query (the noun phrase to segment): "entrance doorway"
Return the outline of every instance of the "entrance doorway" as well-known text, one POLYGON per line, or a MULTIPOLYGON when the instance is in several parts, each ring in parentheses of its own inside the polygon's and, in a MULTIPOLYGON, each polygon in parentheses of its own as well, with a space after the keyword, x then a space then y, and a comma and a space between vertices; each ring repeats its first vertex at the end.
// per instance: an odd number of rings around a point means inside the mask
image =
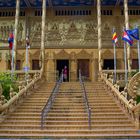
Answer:
POLYGON ((104 62, 103 69, 107 70, 105 69, 114 69, 114 59, 104 59, 104 62))
POLYGON ((79 70, 81 70, 81 74, 83 78, 84 76, 85 81, 87 79, 88 81, 89 77, 89 59, 79 59, 78 62, 78 66, 77 73, 79 78, 79 70))
POLYGON ((67 79, 69 82, 69 60, 57 60, 57 68, 56 66, 59 76, 61 75, 62 69, 64 69, 65 66, 67 66, 67 79))

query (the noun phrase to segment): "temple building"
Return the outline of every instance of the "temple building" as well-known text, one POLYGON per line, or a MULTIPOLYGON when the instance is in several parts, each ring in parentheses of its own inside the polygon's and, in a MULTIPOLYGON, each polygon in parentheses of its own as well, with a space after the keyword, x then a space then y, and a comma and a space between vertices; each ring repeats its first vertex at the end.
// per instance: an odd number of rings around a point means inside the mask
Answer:
POLYGON ((140 0, 0 0, 0 139, 9 138, 28 139, 76 139, 111 138, 140 139, 140 43, 139 39, 140 15, 140 0))
MULTIPOLYGON (((44 70, 46 77, 50 80, 54 81, 59 75, 65 65, 68 67, 68 77, 69 81, 73 81, 77 79, 78 75, 78 70, 81 69, 82 73, 88 80, 93 81, 97 79, 98 72, 101 70, 112 69, 114 68, 114 54, 112 40, 112 34, 114 27, 119 38, 119 44, 116 49, 117 57, 117 69, 124 69, 124 61, 123 42, 121 38, 123 32, 123 28, 133 28, 140 23, 139 17, 140 13, 140 2, 135 0, 130 1, 116 0, 108 1, 110 0, 95 1, 97 0, 80 0, 76 1, 70 0, 71 1, 59 0, 48 0, 42 10, 42 0, 17 0, 17 4, 15 0, 7 1, 0 0, 0 5, 0 70, 2 71, 7 70, 11 68, 11 62, 10 58, 11 52, 8 46, 8 38, 10 32, 14 32, 15 37, 14 46, 14 51, 16 60, 15 63, 15 68, 22 71, 26 64, 25 58, 26 56, 25 48, 26 44, 26 37, 28 32, 30 43, 30 48, 28 52, 28 66, 30 70, 39 70, 41 67, 42 51, 44 51, 44 70), (41 45, 41 41, 44 41, 43 48, 41 45), (43 33, 44 35, 43 40, 41 40, 43 33), (44 16, 43 14, 43 10, 45 10, 44 16), (44 21, 44 26, 42 25, 44 21)), ((127 50, 128 56, 128 64, 131 69, 138 69, 138 57, 136 45, 135 43, 134 46, 130 48, 129 45, 127 50)))

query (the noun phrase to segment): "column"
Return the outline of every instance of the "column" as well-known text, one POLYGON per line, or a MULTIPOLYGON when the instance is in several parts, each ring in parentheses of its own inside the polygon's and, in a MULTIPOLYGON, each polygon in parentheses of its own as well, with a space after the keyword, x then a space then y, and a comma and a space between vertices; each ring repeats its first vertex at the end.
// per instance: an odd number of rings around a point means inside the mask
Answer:
POLYGON ((71 59, 70 64, 70 81, 76 81, 77 79, 77 65, 76 61, 77 63, 76 59, 71 59))
POLYGON ((42 60, 41 58, 41 65, 42 63, 41 67, 41 71, 44 72, 44 68, 45 58, 45 28, 46 14, 46 0, 43 0, 42 9, 42 25, 41 38, 41 56, 42 60))
MULTIPOLYGON (((125 19, 125 23, 126 29, 129 29, 129 21, 128 8, 128 0, 124 0, 124 9, 125 19)), ((131 70, 131 63, 130 60, 131 62, 130 57, 130 47, 131 46, 127 45, 127 53, 128 67, 128 72, 132 71, 131 70)))
POLYGON ((47 60, 47 66, 46 71, 47 69, 46 74, 46 80, 49 82, 55 82, 57 79, 57 74, 55 72, 55 60, 50 58, 47 60))
POLYGON ((20 5, 20 0, 16 0, 16 9, 15 22, 14 36, 13 52, 14 54, 14 71, 16 68, 16 60, 17 46, 17 40, 18 26, 19 19, 20 5))
POLYGON ((101 57, 101 49, 102 45, 101 36, 101 0, 97 0, 97 14, 98 28, 98 53, 99 53, 98 57, 99 69, 99 73, 102 69, 102 65, 101 62, 102 64, 101 60, 102 62, 101 57))
POLYGON ((90 71, 91 69, 90 76, 91 74, 90 78, 91 76, 91 81, 93 82, 97 81, 98 77, 98 64, 97 66, 98 60, 94 58, 95 59, 91 59, 90 62, 90 71))

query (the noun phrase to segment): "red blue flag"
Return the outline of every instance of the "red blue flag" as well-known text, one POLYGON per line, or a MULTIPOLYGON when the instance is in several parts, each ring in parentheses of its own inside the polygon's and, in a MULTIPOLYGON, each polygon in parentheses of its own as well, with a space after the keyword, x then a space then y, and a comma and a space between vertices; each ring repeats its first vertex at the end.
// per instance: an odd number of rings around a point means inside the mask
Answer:
POLYGON ((8 41, 10 50, 11 49, 13 48, 14 37, 14 34, 12 33, 10 33, 9 36, 8 41))
POLYGON ((134 38, 134 39, 139 40, 139 29, 137 28, 135 28, 131 30, 127 30, 127 33, 134 38))
POLYGON ((129 44, 131 47, 133 44, 133 40, 129 34, 128 34, 126 30, 125 29, 123 35, 122 40, 123 40, 129 44))

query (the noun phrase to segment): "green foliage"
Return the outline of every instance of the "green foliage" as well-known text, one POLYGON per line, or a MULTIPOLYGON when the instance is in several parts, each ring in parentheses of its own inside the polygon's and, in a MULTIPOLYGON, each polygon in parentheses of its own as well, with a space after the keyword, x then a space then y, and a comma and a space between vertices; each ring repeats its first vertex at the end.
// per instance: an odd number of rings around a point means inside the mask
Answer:
POLYGON ((136 100, 137 104, 140 103, 140 96, 137 96, 136 100))
POLYGON ((16 79, 17 79, 15 74, 14 73, 11 77, 11 73, 0 73, 0 81, 2 86, 3 92, 3 94, 8 101, 10 98, 10 93, 9 95, 10 91, 10 85, 14 90, 14 91, 18 92, 18 88, 15 83, 16 79))
POLYGON ((130 77, 133 77, 137 72, 138 74, 139 70, 135 70, 137 71, 133 71, 130 73, 130 77))

